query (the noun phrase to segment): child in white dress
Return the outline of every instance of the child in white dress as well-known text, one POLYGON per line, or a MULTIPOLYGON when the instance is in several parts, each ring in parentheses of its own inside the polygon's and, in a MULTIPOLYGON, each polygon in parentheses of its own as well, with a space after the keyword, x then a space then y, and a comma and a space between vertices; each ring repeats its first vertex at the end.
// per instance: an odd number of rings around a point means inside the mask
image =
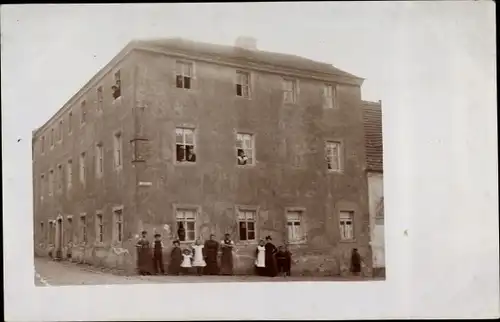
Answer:
POLYGON ((255 263, 257 274, 260 276, 264 276, 265 272, 265 242, 262 240, 260 240, 256 250, 256 258, 255 263))
POLYGON ((192 266, 191 261, 193 256, 192 255, 190 250, 188 249, 184 249, 183 252, 182 257, 183 255, 183 260, 181 264, 182 272, 185 276, 186 275, 189 273, 189 268, 193 267, 192 266))
POLYGON ((200 277, 202 275, 203 269, 206 265, 206 263, 204 259, 204 254, 203 250, 204 246, 203 244, 202 246, 199 239, 197 239, 192 247, 193 248, 194 256, 192 266, 196 268, 197 273, 200 277))

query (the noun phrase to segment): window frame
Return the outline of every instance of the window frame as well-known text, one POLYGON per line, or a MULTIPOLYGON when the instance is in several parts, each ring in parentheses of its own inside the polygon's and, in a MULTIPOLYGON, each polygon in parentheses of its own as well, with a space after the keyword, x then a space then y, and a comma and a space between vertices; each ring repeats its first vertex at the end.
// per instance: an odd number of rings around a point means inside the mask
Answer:
POLYGON ((125 206, 121 205, 120 206, 116 206, 112 208, 113 218, 112 243, 116 245, 120 245, 123 243, 124 239, 124 219, 123 221, 124 213, 124 207, 125 206))
POLYGON ((96 150, 95 159, 96 163, 95 170, 96 178, 102 178, 104 174, 104 148, 102 142, 98 142, 96 145, 96 150))
POLYGON ((119 170, 123 168, 123 135, 121 130, 114 133, 113 134, 113 157, 114 169, 119 170), (118 155, 120 156, 118 158, 117 156, 117 152, 119 151, 118 155))
POLYGON ((73 123, 72 125, 73 119, 73 113, 71 109, 68 114, 68 135, 71 135, 73 132, 73 123))
POLYGON ((283 77, 282 85, 283 95, 282 100, 283 104, 288 105, 293 105, 297 104, 298 98, 298 80, 297 78, 287 77, 283 77), (292 94, 292 101, 288 101, 287 99, 287 95, 286 94, 291 92, 292 94), (292 85, 292 88, 290 92, 289 88, 288 90, 286 85, 289 81, 292 85))
POLYGON ((252 77, 251 78, 251 73, 248 71, 237 69, 236 72, 235 88, 236 92, 235 95, 240 98, 247 99, 251 99, 252 95, 251 86, 252 85, 251 81, 252 77), (246 76, 247 80, 247 84, 243 84, 241 81, 241 76, 246 76), (247 96, 243 95, 245 86, 247 91, 247 96), (242 95, 238 95, 238 86, 240 86, 240 91, 242 95))
POLYGON ((176 88, 186 90, 191 90, 194 88, 195 70, 195 65, 193 61, 185 60, 176 60, 175 62, 175 66, 174 70, 175 78, 174 80, 176 88), (185 74, 185 70, 184 66, 189 66, 190 68, 190 74, 185 74), (182 86, 180 87, 179 88, 178 77, 180 76, 182 80, 182 86), (189 79, 189 87, 185 86, 186 82, 185 78, 188 77, 189 79), (183 65, 182 66, 180 73, 178 69, 179 65, 183 65))
POLYGON ((344 171, 344 157, 345 153, 344 148, 344 144, 343 140, 335 139, 326 139, 324 145, 324 152, 327 172, 332 173, 343 173, 344 171), (337 144, 338 146, 338 156, 337 160, 338 164, 338 169, 330 169, 328 168, 329 164, 329 154, 328 152, 329 144, 337 144))
POLYGON ((352 210, 339 210, 338 215, 338 222, 340 241, 343 242, 355 242, 356 240, 355 227, 355 221, 354 223, 355 216, 355 212, 352 210), (351 232, 352 236, 349 238, 344 236, 345 228, 342 227, 342 222, 344 221, 350 221, 351 223, 351 232), (342 217, 343 212, 349 214, 349 218, 347 219, 342 217))
POLYGON ((323 98, 324 102, 323 103, 323 107, 326 109, 337 109, 337 100, 338 84, 330 83, 325 83, 323 89, 323 98), (331 87, 331 93, 329 93, 328 89, 330 89, 331 87))
POLYGON ((196 239, 200 237, 200 233, 198 231, 199 226, 198 225, 198 220, 201 213, 201 206, 197 205, 185 204, 173 204, 174 221, 175 225, 173 231, 175 237, 179 240, 181 244, 189 244, 193 243, 196 239), (186 235, 185 233, 186 239, 181 241, 177 233, 178 229, 178 217, 177 215, 179 211, 192 211, 194 214, 194 220, 186 220, 185 216, 183 222, 186 227, 188 222, 194 222, 194 230, 189 230, 194 232, 194 239, 188 239, 188 229, 185 227, 186 235))
MULTIPOLYGON (((236 161, 236 166, 239 168, 253 167, 255 166, 257 162, 256 157, 256 148, 255 150, 256 144, 255 145, 256 140, 256 136, 254 133, 247 131, 236 131, 235 134, 235 139, 236 161), (244 148, 244 144, 242 143, 242 148, 240 149, 238 146, 238 142, 239 136, 250 136, 251 140, 251 158, 252 162, 251 163, 241 164, 241 166, 238 162, 238 158, 239 156, 238 152, 239 150, 243 150, 244 153, 248 160, 247 150, 248 152, 249 148, 244 148)), ((244 142, 244 140, 240 141, 244 142)))
POLYGON ((67 190, 69 190, 72 188, 73 182, 73 162, 71 158, 66 162, 67 171, 66 172, 66 182, 67 190))
POLYGON ((236 232, 237 236, 239 245, 247 245, 258 244, 260 235, 258 228, 260 206, 244 205, 235 205, 234 212, 235 210, 236 232), (254 228, 253 230, 254 234, 254 239, 248 239, 248 223, 253 221, 248 220, 245 215, 245 220, 243 221, 240 218, 240 212, 248 213, 249 212, 253 212, 254 216, 253 220, 254 228), (246 239, 244 240, 241 239, 240 230, 240 222, 245 222, 246 224, 246 239))
POLYGON ((45 135, 42 135, 41 140, 41 155, 44 155, 45 153, 45 135))
POLYGON ((119 69, 113 74, 114 84, 113 86, 116 86, 118 90, 118 96, 115 97, 114 92, 112 92, 113 102, 120 99, 122 97, 122 93, 121 88, 122 90, 121 75, 121 69, 119 69))
POLYGON ((180 125, 175 127, 174 136, 174 149, 175 153, 174 158, 174 164, 179 165, 194 165, 198 162, 197 147, 196 149, 197 141, 197 132, 196 127, 188 125, 180 125), (187 152, 186 146, 190 146, 190 144, 186 144, 186 131, 191 131, 193 140, 192 141, 192 150, 190 150, 194 153, 195 161, 188 161, 186 155, 187 155, 186 150, 187 152), (182 144, 184 153, 182 161, 179 161, 177 156, 178 150, 177 145, 178 147, 177 136, 178 130, 182 130, 182 144))
POLYGON ((98 112, 102 112, 103 111, 104 97, 103 86, 101 85, 96 88, 96 100, 97 110, 98 112))
POLYGON ((40 176, 40 200, 43 202, 46 190, 45 184, 46 186, 45 179, 45 173, 41 173, 40 176))
POLYGON ((57 139, 58 143, 62 143, 63 141, 63 119, 61 119, 59 120, 58 131, 58 137, 57 139))
POLYGON ((86 100, 82 100, 80 104, 80 125, 81 127, 85 125, 87 121, 87 109, 86 111, 87 105, 86 100))
POLYGON ((86 212, 79 215, 79 226, 78 224, 79 230, 79 243, 82 244, 86 244, 88 241, 88 221, 86 212))
POLYGON ((294 245, 303 244, 307 244, 307 230, 306 217, 305 215, 306 211, 306 207, 286 207, 284 212, 285 216, 286 232, 286 238, 287 244, 294 245), (293 220, 293 222, 299 222, 300 230, 301 228, 302 239, 297 239, 291 240, 290 238, 288 226, 291 221, 289 218, 289 213, 299 213, 299 220, 293 220))
POLYGON ((55 176, 54 170, 52 167, 50 170, 49 168, 48 181, 48 195, 51 196, 54 194, 54 186, 55 180, 54 176, 55 176))
POLYGON ((101 210, 97 210, 95 214, 95 243, 98 245, 102 245, 104 242, 104 222, 103 211, 101 210))
POLYGON ((57 187, 57 191, 58 193, 62 193, 64 184, 63 185, 64 179, 63 167, 62 164, 58 164, 57 167, 57 173, 56 177, 57 187))
POLYGON ((79 180, 81 184, 85 186, 86 184, 86 171, 87 173, 86 164, 87 154, 84 150, 84 152, 81 152, 79 156, 79 180))

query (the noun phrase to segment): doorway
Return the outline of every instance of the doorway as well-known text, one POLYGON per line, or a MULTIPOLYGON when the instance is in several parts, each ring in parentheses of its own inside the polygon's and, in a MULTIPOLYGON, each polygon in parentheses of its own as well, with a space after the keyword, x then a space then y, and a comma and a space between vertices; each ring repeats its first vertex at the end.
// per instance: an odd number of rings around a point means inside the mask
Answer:
POLYGON ((56 222, 56 226, 55 241, 56 256, 55 256, 58 260, 62 259, 62 255, 63 237, 63 225, 62 218, 58 218, 56 222))

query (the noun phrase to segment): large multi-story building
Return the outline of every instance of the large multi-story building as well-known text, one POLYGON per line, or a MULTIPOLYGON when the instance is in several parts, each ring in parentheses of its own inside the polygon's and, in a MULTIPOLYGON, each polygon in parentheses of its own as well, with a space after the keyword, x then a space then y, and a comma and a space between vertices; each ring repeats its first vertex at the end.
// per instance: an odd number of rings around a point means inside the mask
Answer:
POLYGON ((133 270, 135 263, 135 244, 139 231, 160 232, 166 241, 179 238, 186 244, 198 238, 207 239, 212 232, 220 238, 228 232, 236 242, 235 273, 253 273, 254 252, 258 240, 270 234, 276 244, 289 243, 294 259, 293 270, 299 274, 341 274, 348 270, 351 248, 358 248, 367 265, 365 273, 370 274, 371 258, 366 155, 361 90, 362 79, 329 65, 300 57, 257 50, 255 39, 240 37, 235 46, 222 46, 177 39, 145 40, 132 41, 82 88, 48 121, 33 133, 34 233, 36 253, 93 264, 133 270))

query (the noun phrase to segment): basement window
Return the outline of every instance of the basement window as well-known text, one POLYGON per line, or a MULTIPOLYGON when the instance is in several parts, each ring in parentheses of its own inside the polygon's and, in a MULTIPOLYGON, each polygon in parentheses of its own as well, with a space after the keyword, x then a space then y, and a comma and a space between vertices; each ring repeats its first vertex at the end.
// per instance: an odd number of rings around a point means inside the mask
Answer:
POLYGON ((187 162, 192 163, 196 162, 196 158, 194 136, 194 130, 185 128, 176 128, 176 161, 183 163, 187 162))
POLYGON ((192 63, 182 62, 178 62, 180 61, 176 62, 176 87, 178 88, 191 89, 193 73, 193 65, 192 63))

